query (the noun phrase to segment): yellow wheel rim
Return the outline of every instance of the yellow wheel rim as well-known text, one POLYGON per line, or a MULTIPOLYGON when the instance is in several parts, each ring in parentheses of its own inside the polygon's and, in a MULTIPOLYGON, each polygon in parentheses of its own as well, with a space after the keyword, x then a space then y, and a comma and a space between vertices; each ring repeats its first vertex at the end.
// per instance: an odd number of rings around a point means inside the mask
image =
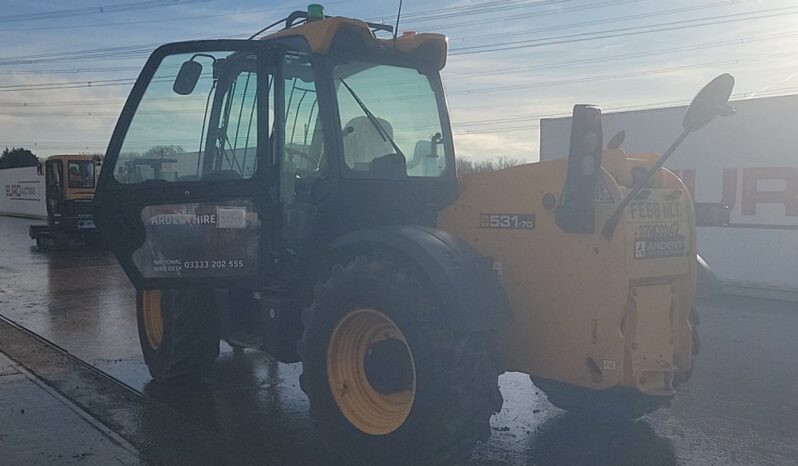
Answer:
POLYGON ((416 388, 415 367, 411 351, 403 334, 397 325, 383 313, 370 309, 359 309, 350 312, 339 321, 332 333, 328 348, 327 365, 328 380, 335 402, 342 413, 351 424, 364 433, 372 435, 387 435, 399 428, 409 416, 414 400, 416 388), (384 345, 389 341, 406 353, 398 355, 407 359, 408 380, 398 389, 386 394, 385 390, 378 391, 370 381, 366 368, 366 358, 371 356, 376 343, 384 345))
POLYGON ((161 306, 161 294, 160 290, 144 290, 142 299, 144 328, 147 339, 152 349, 158 349, 162 343, 163 335, 163 324, 161 306))

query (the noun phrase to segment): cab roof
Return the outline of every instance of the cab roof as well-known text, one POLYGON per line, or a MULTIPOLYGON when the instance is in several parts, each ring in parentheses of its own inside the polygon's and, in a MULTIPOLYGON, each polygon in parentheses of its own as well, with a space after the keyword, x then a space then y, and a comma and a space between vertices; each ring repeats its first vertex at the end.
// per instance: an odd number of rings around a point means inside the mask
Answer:
POLYGON ((326 54, 330 52, 331 46, 339 36, 352 40, 358 40, 363 45, 376 49, 392 49, 409 54, 421 53, 426 60, 432 59, 439 71, 445 66, 447 53, 447 38, 444 34, 406 32, 396 38, 384 39, 377 38, 367 23, 361 20, 343 17, 327 17, 314 21, 309 21, 301 25, 284 29, 265 36, 261 39, 266 41, 291 37, 300 37, 304 39, 313 53, 326 54))

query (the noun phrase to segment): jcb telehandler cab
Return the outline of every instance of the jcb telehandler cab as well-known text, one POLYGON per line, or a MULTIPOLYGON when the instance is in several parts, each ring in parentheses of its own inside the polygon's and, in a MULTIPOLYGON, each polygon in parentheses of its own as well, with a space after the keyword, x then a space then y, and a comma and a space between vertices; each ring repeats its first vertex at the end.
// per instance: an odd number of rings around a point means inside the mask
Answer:
POLYGON ((100 161, 98 157, 93 155, 55 155, 48 158, 39 169, 44 171, 47 225, 30 225, 29 236, 35 241, 39 249, 62 249, 96 243, 99 239, 93 217, 93 200, 100 161))
MULTIPOLYGON (((372 30, 386 27, 346 18, 326 17, 315 6, 287 17, 284 29, 261 40, 217 40, 167 44, 156 50, 146 64, 124 108, 108 148, 97 197, 97 222, 137 291, 137 314, 144 357, 156 381, 191 380, 210 371, 222 338, 233 346, 261 348, 283 362, 303 362, 300 383, 332 444, 342 456, 369 464, 442 462, 459 456, 490 434, 489 418, 502 404, 497 378, 504 371, 527 372, 558 407, 603 415, 636 417, 666 403, 692 370, 696 265, 695 217, 692 200, 684 185, 651 154, 627 155, 617 148, 603 154, 600 112, 594 107, 576 107, 570 158, 458 178, 448 112, 439 74, 446 61, 447 39, 439 34, 409 34, 379 40, 372 30), (171 148, 170 176, 128 177, 128 165, 155 145, 171 148)), ((701 92, 685 119, 685 136, 726 108, 733 80, 724 74, 701 92)))

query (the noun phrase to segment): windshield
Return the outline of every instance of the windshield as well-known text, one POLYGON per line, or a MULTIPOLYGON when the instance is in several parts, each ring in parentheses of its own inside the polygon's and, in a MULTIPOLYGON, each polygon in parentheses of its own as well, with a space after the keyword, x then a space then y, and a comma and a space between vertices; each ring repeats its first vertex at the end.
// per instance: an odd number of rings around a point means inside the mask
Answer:
POLYGON ((441 175, 446 166, 443 145, 442 126, 436 96, 429 78, 415 69, 389 65, 353 61, 334 67, 334 80, 336 85, 344 152, 344 163, 352 176, 391 177, 435 177, 441 175))
POLYGON ((92 161, 85 160, 81 161, 70 161, 68 164, 68 184, 69 188, 86 189, 94 188, 95 184, 95 166, 92 161))
POLYGON ((256 59, 254 54, 218 52, 177 54, 164 57, 148 85, 129 126, 114 171, 114 176, 121 183, 138 183, 150 180, 172 181, 192 181, 212 179, 246 179, 253 175, 257 167, 258 106, 259 80, 256 70, 256 59), (179 85, 186 85, 175 79, 186 62, 197 67, 198 76, 194 85, 178 91, 179 85))

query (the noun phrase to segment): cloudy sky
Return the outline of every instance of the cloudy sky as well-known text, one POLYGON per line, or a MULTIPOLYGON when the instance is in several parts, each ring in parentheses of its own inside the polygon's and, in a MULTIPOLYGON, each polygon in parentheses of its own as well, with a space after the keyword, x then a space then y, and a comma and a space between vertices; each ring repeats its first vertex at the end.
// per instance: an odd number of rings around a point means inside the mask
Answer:
MULTIPOLYGON (((450 58, 444 73, 458 156, 475 159, 506 157, 528 160, 538 160, 539 117, 567 115, 574 103, 594 103, 607 111, 686 103, 704 83, 719 73, 729 72, 737 76, 736 99, 798 93, 798 4, 793 0, 456 0, 404 0, 401 30, 442 32, 449 36, 450 58)), ((235 0, 3 0, 0 15, 0 147, 23 146, 41 156, 69 152, 103 152, 122 105, 147 55, 160 43, 183 40, 245 36, 305 5, 288 1, 235 0)), ((334 0, 324 2, 327 14, 393 22, 398 1, 334 0)))

